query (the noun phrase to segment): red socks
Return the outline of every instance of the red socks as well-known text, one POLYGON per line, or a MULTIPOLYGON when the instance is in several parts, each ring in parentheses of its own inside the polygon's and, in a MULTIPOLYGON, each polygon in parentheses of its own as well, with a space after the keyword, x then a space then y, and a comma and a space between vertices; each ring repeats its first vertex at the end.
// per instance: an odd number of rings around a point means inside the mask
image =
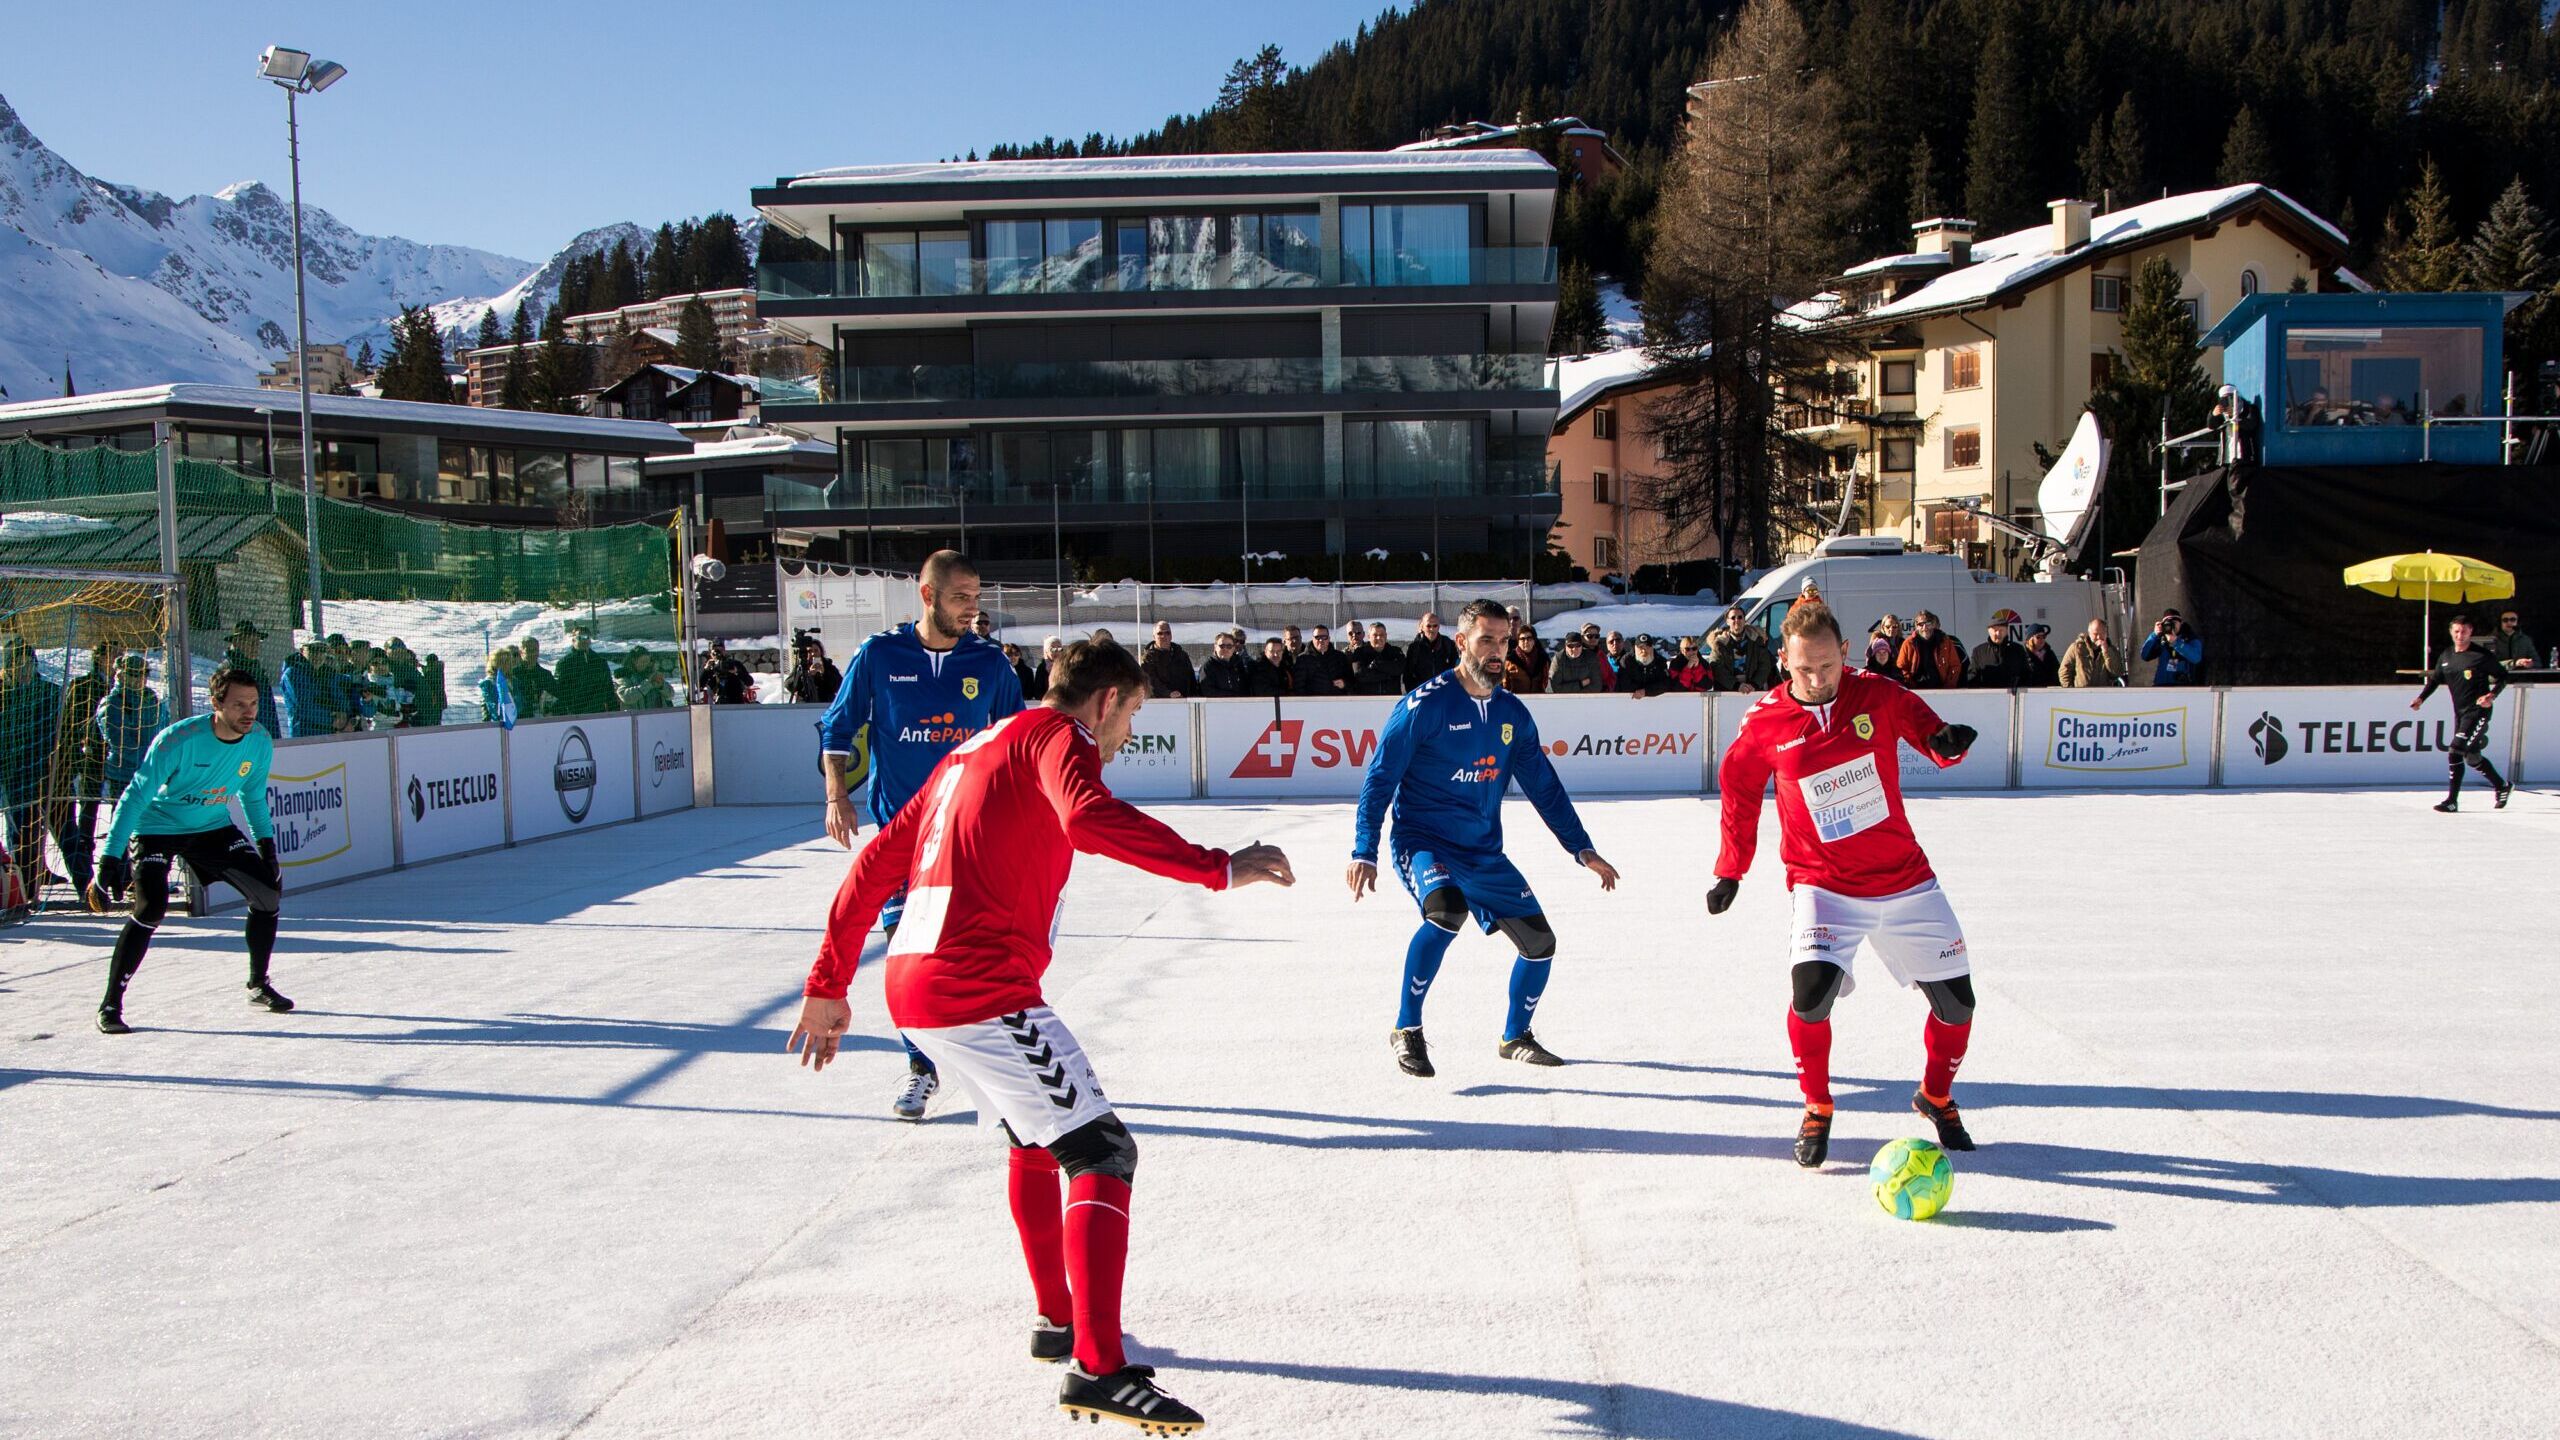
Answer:
POLYGON ((1107 1374, 1125 1367, 1120 1321, 1120 1302, 1128 1243, 1131 1188, 1126 1182, 1110 1176, 1089 1173, 1074 1179, 1069 1186, 1064 1232, 1067 1270, 1070 1276, 1077 1362, 1091 1375, 1107 1374))
POLYGON ((1832 1038, 1831 1023, 1826 1019, 1808 1023, 1790 1010, 1788 1018, 1789 1035, 1798 1070, 1800 1087, 1809 1106, 1818 1106, 1827 1113, 1832 1105, 1829 1063, 1832 1038))
POLYGON ((1041 1316, 1055 1326, 1069 1323, 1072 1313, 1067 1275, 1060 1189, 1060 1166, 1045 1148, 1016 1146, 1009 1151, 1008 1196, 1041 1316))
POLYGON ((1971 1024, 1947 1026, 1932 1013, 1925 1024, 1923 1033, 1928 1057, 1921 1091, 1935 1103, 1944 1103, 1950 1098, 1956 1071, 1966 1053, 1971 1024))

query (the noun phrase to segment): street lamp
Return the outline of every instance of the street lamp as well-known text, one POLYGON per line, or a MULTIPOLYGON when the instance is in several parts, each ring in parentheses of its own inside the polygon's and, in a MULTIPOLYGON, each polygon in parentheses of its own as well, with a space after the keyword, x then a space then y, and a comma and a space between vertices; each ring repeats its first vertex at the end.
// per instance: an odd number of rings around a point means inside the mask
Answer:
MULTIPOLYGON (((308 349, 299 170, 297 99, 300 95, 321 93, 346 75, 346 68, 331 61, 313 61, 310 53, 272 45, 261 54, 260 73, 285 91, 288 98, 288 137, 291 175, 292 223, 296 317, 296 371, 299 402, 301 462, 305 489, 306 547, 308 553, 310 633, 324 633, 321 562, 317 526, 318 512, 308 370, 308 349)), ((271 446, 269 469, 274 469, 271 446)))

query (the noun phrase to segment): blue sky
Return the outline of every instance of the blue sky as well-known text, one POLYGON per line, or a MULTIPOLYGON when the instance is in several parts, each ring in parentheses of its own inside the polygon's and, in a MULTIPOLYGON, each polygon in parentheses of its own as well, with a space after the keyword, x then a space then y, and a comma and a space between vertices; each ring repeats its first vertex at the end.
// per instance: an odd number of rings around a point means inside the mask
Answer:
POLYGON ((723 208, 743 214, 751 185, 819 166, 932 159, 1049 133, 1133 133, 1209 103, 1229 63, 1270 41, 1303 65, 1385 7, 1385 0, 1101 0, 922 0, 779 4, 442 0, 418 4, 106 0, 12 6, 0 59, 0 90, 37 136, 87 174, 183 196, 254 178, 285 189, 284 98, 255 74, 260 49, 280 42, 347 65, 350 77, 304 105, 304 197, 364 232, 478 246, 538 261, 580 230, 619 219, 648 223, 723 208))

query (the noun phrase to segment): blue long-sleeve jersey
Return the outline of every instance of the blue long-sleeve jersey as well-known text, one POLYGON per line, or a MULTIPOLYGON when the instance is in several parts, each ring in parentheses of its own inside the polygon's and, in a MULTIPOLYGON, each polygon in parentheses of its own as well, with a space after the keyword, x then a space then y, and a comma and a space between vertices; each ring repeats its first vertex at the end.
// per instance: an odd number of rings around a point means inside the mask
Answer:
POLYGON ((961 742, 1025 707, 1019 680, 997 643, 965 634, 953 649, 938 651, 924 646, 912 622, 876 633, 862 644, 844 674, 843 683, 819 723, 822 753, 850 755, 857 733, 870 726, 870 812, 874 824, 886 824, 921 787, 939 761, 961 742))
POLYGON ((1479 700, 1468 693, 1452 670, 1423 684, 1400 701, 1391 713, 1365 775, 1356 816, 1353 859, 1376 863, 1382 822, 1391 805, 1399 850, 1436 847, 1466 852, 1498 853, 1502 850, 1501 803, 1514 781, 1565 849, 1576 857, 1593 846, 1542 744, 1528 706, 1506 689, 1479 700))

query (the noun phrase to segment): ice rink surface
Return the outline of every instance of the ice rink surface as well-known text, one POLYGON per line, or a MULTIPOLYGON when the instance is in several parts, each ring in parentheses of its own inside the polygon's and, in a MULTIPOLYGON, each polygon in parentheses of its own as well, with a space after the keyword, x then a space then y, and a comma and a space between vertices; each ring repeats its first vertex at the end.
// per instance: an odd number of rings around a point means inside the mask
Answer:
MULTIPOLYGON (((1347 806, 1169 804, 1156 811, 1202 842, 1284 844, 1302 882, 1213 896, 1088 858, 1079 862, 1047 995, 1080 1035, 1142 1144, 1126 1310, 1134 1350, 1221 1435, 1309 1437, 2534 1436, 2560 1425, 2560 937, 2551 915, 2560 797, 2444 818, 2415 792, 1921 798, 1910 808, 1970 933, 1982 1004, 1958 1096, 1984 1149, 1959 1157, 1952 1209, 1933 1223, 1896 1223, 1869 1200, 1863 1167, 1879 1143, 1927 1130, 1909 1110, 1925 1006, 1872 965, 1835 1014, 1841 1110, 1830 1168, 1805 1174, 1787 1156, 1799 1106, 1785 1042, 1784 896, 1771 839, 1732 913, 1703 916, 1715 811, 1705 799, 1587 800, 1584 818, 1629 883, 1604 897, 1515 800, 1510 835, 1562 938, 1537 1031, 1575 1065, 1545 1071, 1495 1059, 1509 952, 1472 932, 1454 949, 1427 1014, 1440 1078, 1400 1076, 1385 1046, 1413 909, 1400 893, 1347 901, 1347 806)), ((109 924, 51 917, 0 940, 0 1435, 1052 1436, 1055 1375, 1023 1354, 1030 1311, 995 1144, 954 1104, 911 1126, 884 1113, 901 1070, 871 969, 857 984, 854 1048, 823 1077, 794 1067, 781 1047, 842 855, 797 811, 696 812, 290 897, 275 975, 303 1009, 274 1017, 242 1003, 237 917, 171 922, 131 992, 128 1038, 92 1031, 109 924)))

